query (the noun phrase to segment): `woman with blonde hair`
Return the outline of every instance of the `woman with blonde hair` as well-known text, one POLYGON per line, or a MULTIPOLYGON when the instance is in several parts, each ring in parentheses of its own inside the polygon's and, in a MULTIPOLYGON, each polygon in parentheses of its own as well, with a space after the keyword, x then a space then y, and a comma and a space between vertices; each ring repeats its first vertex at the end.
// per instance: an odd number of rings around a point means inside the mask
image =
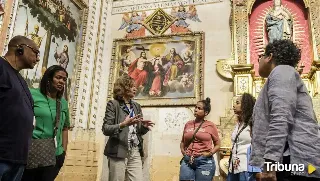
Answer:
POLYGON ((113 91, 114 96, 114 100, 112 100, 107 103, 104 121, 102 128, 103 134, 109 137, 109 138, 105 148, 104 155, 108 157, 109 175, 109 181, 124 181, 126 177, 129 181, 139 181, 143 180, 142 169, 142 157, 144 156, 143 149, 143 140, 142 135, 146 134, 154 124, 149 120, 143 120, 142 110, 140 104, 132 100, 135 97, 137 89, 134 80, 126 74, 120 76, 115 83, 113 91))

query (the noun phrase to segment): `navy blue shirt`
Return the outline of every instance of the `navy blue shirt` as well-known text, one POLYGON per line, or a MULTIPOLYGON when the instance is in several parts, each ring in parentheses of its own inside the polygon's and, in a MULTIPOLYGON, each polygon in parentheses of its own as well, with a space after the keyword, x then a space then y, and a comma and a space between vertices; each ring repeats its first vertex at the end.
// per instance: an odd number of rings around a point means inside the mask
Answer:
POLYGON ((27 160, 29 145, 31 142, 32 133, 33 129, 33 100, 27 85, 25 81, 19 73, 4 59, 0 56, 0 161, 6 161, 14 163, 22 164, 26 164, 27 160))

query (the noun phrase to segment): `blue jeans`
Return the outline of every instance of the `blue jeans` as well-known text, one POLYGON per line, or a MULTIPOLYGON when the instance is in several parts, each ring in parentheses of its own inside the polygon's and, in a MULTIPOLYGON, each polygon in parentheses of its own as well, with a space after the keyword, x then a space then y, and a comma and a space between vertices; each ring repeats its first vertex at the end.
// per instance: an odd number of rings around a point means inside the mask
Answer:
POLYGON ((246 172, 241 172, 239 173, 234 174, 232 173, 228 173, 227 180, 228 181, 248 181, 248 173, 246 172))
POLYGON ((190 157, 188 156, 184 156, 180 166, 180 181, 188 180, 199 181, 212 181, 213 178, 215 174, 215 161, 214 161, 213 157, 207 157, 201 156, 194 159, 193 164, 189 165, 190 157))
POLYGON ((0 180, 3 181, 20 181, 24 171, 24 165, 11 163, 7 162, 0 161, 0 180))

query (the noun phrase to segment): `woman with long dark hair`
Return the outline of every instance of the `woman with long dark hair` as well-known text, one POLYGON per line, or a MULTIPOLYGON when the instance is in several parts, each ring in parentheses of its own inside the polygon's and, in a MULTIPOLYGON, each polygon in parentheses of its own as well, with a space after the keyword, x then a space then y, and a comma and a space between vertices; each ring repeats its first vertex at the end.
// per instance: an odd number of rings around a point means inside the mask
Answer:
POLYGON ((33 132, 31 147, 29 153, 27 166, 23 175, 22 181, 53 181, 57 176, 64 162, 68 141, 68 130, 70 126, 68 104, 66 100, 62 98, 68 75, 67 71, 62 67, 58 65, 53 65, 46 70, 41 80, 39 89, 30 89, 34 102, 34 111, 36 122, 33 132), (53 152, 53 159, 48 153, 53 152))
POLYGON ((242 96, 238 97, 233 107, 235 113, 237 117, 237 123, 235 127, 231 137, 232 143, 232 151, 230 156, 229 165, 229 171, 227 181, 247 181, 248 177, 247 172, 247 150, 250 145, 251 141, 249 123, 251 120, 252 115, 255 102, 255 98, 251 94, 245 93, 242 96))

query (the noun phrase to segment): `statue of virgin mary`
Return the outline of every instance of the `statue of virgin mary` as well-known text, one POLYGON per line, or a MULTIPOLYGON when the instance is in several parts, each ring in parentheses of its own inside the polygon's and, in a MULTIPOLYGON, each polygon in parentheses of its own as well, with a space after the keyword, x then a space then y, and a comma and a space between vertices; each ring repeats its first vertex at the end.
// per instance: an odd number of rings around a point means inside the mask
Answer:
POLYGON ((281 0, 274 0, 274 7, 272 11, 267 15, 266 20, 266 27, 268 35, 268 40, 271 44, 274 40, 287 39, 292 39, 293 29, 293 20, 290 14, 285 9, 281 4, 281 0))

